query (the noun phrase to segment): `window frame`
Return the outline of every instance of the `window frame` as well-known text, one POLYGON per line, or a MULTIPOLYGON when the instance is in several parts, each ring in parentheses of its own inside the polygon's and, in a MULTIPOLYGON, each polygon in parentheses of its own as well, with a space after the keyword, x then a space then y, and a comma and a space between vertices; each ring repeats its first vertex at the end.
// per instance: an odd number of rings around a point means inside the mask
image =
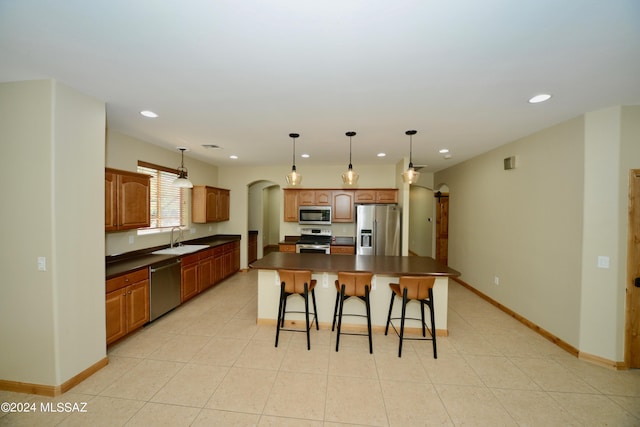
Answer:
MULTIPOLYGON (((168 232, 171 228, 176 227, 185 228, 187 216, 186 195, 182 188, 177 188, 179 196, 179 207, 180 213, 179 224, 175 225, 161 225, 162 219, 157 216, 151 215, 150 222, 152 225, 155 221, 156 226, 140 229, 138 229, 138 235, 152 234, 157 233, 168 232)), ((153 179, 157 185, 164 181, 159 178, 162 172, 174 175, 176 179, 180 172, 176 169, 140 160, 138 160, 137 167, 138 172, 150 174, 150 171, 140 171, 139 168, 146 168, 155 171, 151 176, 152 186, 154 185, 153 179)), ((151 190, 150 203, 150 212, 154 211, 153 207, 154 203, 160 204, 156 196, 154 199, 154 192, 151 190)), ((160 213, 160 205, 155 212, 160 213)))

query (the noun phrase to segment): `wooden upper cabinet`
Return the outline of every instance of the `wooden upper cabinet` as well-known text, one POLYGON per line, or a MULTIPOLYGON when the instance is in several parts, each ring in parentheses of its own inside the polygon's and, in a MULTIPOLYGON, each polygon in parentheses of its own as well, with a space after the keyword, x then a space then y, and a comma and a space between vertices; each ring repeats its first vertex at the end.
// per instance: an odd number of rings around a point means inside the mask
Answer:
POLYGON ((332 191, 332 222, 350 223, 354 222, 354 191, 332 191))
POLYGON ((388 204, 392 204, 397 203, 398 195, 397 189, 364 189, 360 190, 355 190, 355 203, 365 204, 370 203, 388 204))
POLYGON ((283 216, 284 222, 298 222, 298 195, 299 191, 295 190, 285 189, 283 193, 284 205, 284 209, 283 216))
POLYGON ((229 220, 230 198, 230 190, 206 186, 194 186, 192 194, 192 223, 202 223, 226 221, 229 220))
POLYGON ((105 231, 114 231, 150 227, 150 175, 142 174, 127 171, 123 171, 107 168, 105 171, 105 231))
POLYGON ((298 190, 298 206, 331 206, 331 197, 332 193, 331 190, 298 190))

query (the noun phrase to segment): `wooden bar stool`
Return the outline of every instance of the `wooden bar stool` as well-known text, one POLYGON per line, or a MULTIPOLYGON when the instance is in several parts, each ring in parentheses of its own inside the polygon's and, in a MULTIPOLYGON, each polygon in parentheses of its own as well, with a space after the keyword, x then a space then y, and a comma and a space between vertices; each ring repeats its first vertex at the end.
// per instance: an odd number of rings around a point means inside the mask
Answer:
POLYGON ((282 269, 278 271, 281 283, 281 287, 277 321, 277 330, 275 344, 276 348, 278 344, 280 330, 284 330, 298 332, 304 332, 300 329, 284 329, 284 321, 285 313, 304 313, 306 321, 307 346, 310 351, 310 328, 315 320, 316 329, 319 330, 317 319, 317 312, 315 294, 314 290, 317 281, 311 278, 311 271, 307 270, 292 270, 282 269), (301 295, 304 299, 305 311, 286 311, 287 298, 293 294, 301 295), (309 292, 311 295, 314 309, 312 322, 309 321, 309 292))
POLYGON ((392 291, 388 317, 385 330, 385 335, 387 335, 390 323, 399 336, 399 346, 398 357, 401 357, 404 332, 405 319, 414 320, 421 320, 423 338, 406 338, 404 339, 425 340, 431 340, 433 348, 433 356, 437 359, 436 334, 433 295, 433 288, 436 278, 433 276, 400 276, 399 284, 393 283, 388 284, 392 291), (419 301, 421 305, 421 319, 413 318, 406 318, 406 305, 412 300, 419 301), (391 318, 394 300, 396 296, 402 298, 402 310, 400 318, 391 318), (430 313, 431 328, 426 328, 424 309, 425 305, 429 307, 430 313), (399 333, 391 321, 401 319, 401 324, 399 333), (430 338, 426 338, 426 330, 429 329, 430 338))
POLYGON ((367 317, 367 322, 370 354, 372 354, 371 310, 370 305, 370 291, 373 274, 369 272, 338 272, 338 278, 335 283, 337 293, 332 328, 332 332, 335 328, 337 319, 338 331, 336 341, 336 352, 338 352, 340 335, 341 333, 349 335, 364 335, 356 333, 343 333, 341 330, 343 316, 367 317), (344 301, 351 297, 357 297, 365 303, 366 315, 349 313, 343 313, 344 301))

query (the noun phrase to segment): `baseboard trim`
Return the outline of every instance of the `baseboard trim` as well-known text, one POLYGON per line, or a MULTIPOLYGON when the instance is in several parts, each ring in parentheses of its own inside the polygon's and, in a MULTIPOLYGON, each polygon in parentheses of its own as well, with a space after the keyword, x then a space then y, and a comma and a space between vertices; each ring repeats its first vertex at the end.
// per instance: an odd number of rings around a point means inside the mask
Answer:
POLYGON ((105 357, 60 385, 55 386, 49 385, 37 384, 5 380, 0 380, 0 390, 45 396, 50 397, 56 397, 68 391, 108 364, 108 357, 105 357))
POLYGON ((514 318, 543 337, 552 342, 570 354, 580 359, 605 367, 616 369, 626 369, 624 362, 617 362, 613 361, 583 352, 562 340, 553 334, 510 309, 489 297, 461 279, 457 277, 450 277, 455 281, 480 297, 514 318))

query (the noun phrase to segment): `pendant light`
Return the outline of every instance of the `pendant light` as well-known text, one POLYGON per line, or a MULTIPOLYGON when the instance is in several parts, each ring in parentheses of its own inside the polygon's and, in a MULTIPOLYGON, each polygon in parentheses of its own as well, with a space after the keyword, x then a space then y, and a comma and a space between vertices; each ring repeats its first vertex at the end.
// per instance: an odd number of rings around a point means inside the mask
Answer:
POLYGON ((418 181, 420 173, 415 170, 412 161, 412 136, 418 132, 415 130, 408 130, 404 133, 409 136, 410 140, 410 160, 408 169, 402 174, 403 180, 405 183, 412 184, 416 183, 418 181))
POLYGON ((292 186, 296 186, 300 184, 302 179, 301 175, 297 173, 295 163, 295 141, 300 135, 296 133, 290 133, 289 135, 293 140, 293 163, 292 168, 290 173, 286 175, 286 181, 288 185, 292 186))
POLYGON ((181 165, 178 169, 178 177, 173 181, 173 185, 180 188, 193 188, 193 184, 188 178, 188 172, 184 165, 184 152, 187 149, 183 147, 177 147, 181 152, 181 165))
POLYGON ((349 137, 349 161, 348 170, 342 174, 342 179, 344 184, 349 186, 356 185, 359 177, 357 173, 353 171, 351 159, 352 150, 351 149, 351 141, 352 137, 356 135, 356 132, 352 131, 348 131, 345 135, 349 137))

